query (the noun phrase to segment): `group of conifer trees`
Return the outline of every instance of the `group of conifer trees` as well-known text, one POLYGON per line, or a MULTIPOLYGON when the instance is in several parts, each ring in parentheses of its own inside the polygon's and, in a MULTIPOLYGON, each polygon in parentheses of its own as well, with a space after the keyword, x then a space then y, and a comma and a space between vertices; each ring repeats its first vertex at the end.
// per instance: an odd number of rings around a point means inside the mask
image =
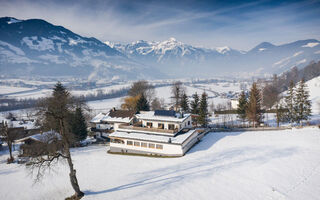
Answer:
POLYGON ((208 97, 207 95, 204 91, 201 96, 201 97, 196 93, 192 95, 192 99, 190 103, 189 102, 187 95, 184 93, 181 98, 180 105, 181 110, 184 112, 190 112, 193 114, 198 115, 197 120, 196 118, 196 123, 204 127, 208 125, 208 99, 207 101, 208 97))
POLYGON ((278 113, 277 122, 288 122, 292 125, 295 123, 302 125, 303 120, 308 120, 311 115, 311 102, 309 99, 309 93, 307 89, 307 85, 305 84, 304 80, 301 80, 296 87, 295 87, 293 82, 291 81, 288 89, 287 94, 284 99, 284 109, 281 109, 281 105, 278 113))
MULTIPOLYGON (((309 99, 309 93, 305 84, 304 80, 301 80, 296 88, 291 80, 291 82, 286 95, 283 102, 278 96, 275 106, 275 109, 277 124, 279 127, 280 122, 290 122, 291 124, 296 123, 302 125, 302 120, 308 120, 311 114, 311 102, 309 99)), ((238 106, 237 111, 238 117, 242 122, 249 121, 251 125, 255 127, 261 123, 263 119, 263 115, 264 111, 262 108, 262 99, 261 90, 258 88, 256 83, 253 82, 248 98, 244 91, 240 94, 238 102, 238 106)))
POLYGON ((247 120, 255 127, 260 124, 263 118, 263 114, 261 106, 262 100, 261 96, 261 92, 256 83, 253 83, 248 98, 243 90, 241 94, 240 94, 238 107, 237 110, 238 117, 243 123, 247 120))

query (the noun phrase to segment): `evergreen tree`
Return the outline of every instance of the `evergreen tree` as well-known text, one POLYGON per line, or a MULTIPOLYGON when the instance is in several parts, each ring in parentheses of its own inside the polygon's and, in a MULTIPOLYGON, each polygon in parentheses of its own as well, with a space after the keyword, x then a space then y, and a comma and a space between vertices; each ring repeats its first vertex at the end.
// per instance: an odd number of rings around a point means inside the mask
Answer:
POLYGON ((189 112, 189 107, 188 98, 186 94, 184 93, 183 93, 180 104, 180 106, 183 112, 187 112, 185 113, 189 112))
POLYGON ((299 82, 299 85, 297 89, 296 90, 296 94, 294 100, 294 111, 295 121, 298 123, 302 124, 303 119, 304 120, 308 120, 311 115, 311 102, 309 99, 309 92, 307 91, 307 87, 303 79, 299 82))
POLYGON ((199 116, 198 121, 201 126, 207 126, 208 122, 208 108, 207 95, 204 91, 201 96, 201 99, 199 109, 199 116))
POLYGON ((197 93, 196 93, 192 95, 193 99, 193 101, 191 103, 191 113, 194 114, 199 114, 199 97, 197 93))
POLYGON ((262 119, 261 100, 261 93, 259 89, 258 88, 256 83, 253 83, 251 88, 250 93, 246 115, 248 119, 248 120, 252 122, 254 127, 256 127, 257 123, 258 125, 262 119))
POLYGON ((237 114, 239 119, 244 123, 246 118, 246 112, 248 104, 246 96, 244 91, 242 91, 239 97, 238 103, 237 114))
POLYGON ((287 121, 291 123, 292 124, 295 120, 294 103, 295 93, 294 89, 294 85, 293 81, 290 81, 290 84, 287 92, 287 96, 285 98, 285 102, 287 111, 288 111, 286 115, 286 117, 287 121))
POLYGON ((81 107, 77 107, 74 113, 72 113, 70 117, 71 133, 73 133, 76 141, 81 141, 87 138, 87 126, 85 120, 85 116, 84 118, 83 112, 81 107))
POLYGON ((147 99, 146 99, 144 94, 142 93, 140 97, 137 102, 136 109, 138 112, 141 111, 149 111, 150 109, 149 103, 148 103, 147 99))

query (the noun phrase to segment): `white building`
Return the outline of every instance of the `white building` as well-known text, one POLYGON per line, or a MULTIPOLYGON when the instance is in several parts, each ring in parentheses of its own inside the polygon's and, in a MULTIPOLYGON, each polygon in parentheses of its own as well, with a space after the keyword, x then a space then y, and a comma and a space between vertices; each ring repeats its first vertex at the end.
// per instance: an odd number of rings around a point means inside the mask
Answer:
POLYGON ((131 125, 129 124, 121 124, 116 131, 110 134, 109 137, 111 139, 109 152, 118 153, 127 153, 142 154, 164 156, 183 156, 198 140, 198 132, 195 130, 191 130, 192 126, 191 114, 185 114, 183 115, 174 111, 159 110, 155 111, 143 112, 136 115, 138 122, 131 125))
POLYGON ((135 116, 135 112, 133 111, 121 110, 117 110, 114 108, 107 113, 100 113, 97 115, 90 121, 92 125, 93 129, 93 130, 96 134, 97 137, 108 137, 108 135, 112 132, 117 130, 119 125, 125 123, 131 124, 134 122, 135 116))
POLYGON ((231 102, 231 108, 235 110, 238 109, 239 100, 237 99, 232 99, 230 100, 231 102))

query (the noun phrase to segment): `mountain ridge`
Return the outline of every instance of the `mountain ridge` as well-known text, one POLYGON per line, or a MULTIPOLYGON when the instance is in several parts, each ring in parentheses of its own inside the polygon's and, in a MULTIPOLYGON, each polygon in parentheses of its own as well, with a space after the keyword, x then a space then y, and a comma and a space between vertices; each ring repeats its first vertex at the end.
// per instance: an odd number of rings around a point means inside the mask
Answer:
POLYGON ((259 76, 286 71, 294 66, 302 67, 312 61, 320 61, 320 43, 317 39, 299 40, 294 42, 278 45, 267 42, 262 42, 248 51, 237 50, 227 46, 223 47, 206 48, 198 47, 183 43, 172 37, 163 41, 150 41, 140 40, 126 44, 107 42, 103 42, 93 37, 88 38, 77 34, 61 26, 54 25, 42 19, 32 19, 22 20, 10 17, 2 17, 0 21, 0 71, 6 75, 31 76, 35 75, 44 76, 79 76, 94 80, 99 79, 118 79, 122 80, 135 79, 206 77, 221 75, 236 76, 259 76))

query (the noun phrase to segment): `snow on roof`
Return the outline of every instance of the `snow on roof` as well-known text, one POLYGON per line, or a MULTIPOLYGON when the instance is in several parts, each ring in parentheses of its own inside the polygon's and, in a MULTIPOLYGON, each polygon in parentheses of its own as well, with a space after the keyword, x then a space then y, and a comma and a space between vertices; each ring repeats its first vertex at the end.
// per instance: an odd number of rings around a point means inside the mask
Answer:
POLYGON ((110 110, 110 111, 102 120, 102 121, 109 122, 114 122, 129 123, 133 117, 136 112, 135 111, 123 110, 110 110))
POLYGON ((26 120, 14 120, 2 118, 0 118, 0 123, 3 122, 7 123, 8 125, 8 127, 13 128, 19 128, 21 127, 25 129, 26 130, 35 129, 39 128, 36 124, 35 119, 34 121, 26 120))
POLYGON ((108 122, 114 122, 129 123, 134 115, 135 114, 131 111, 117 110, 115 111, 111 111, 106 114, 104 113, 100 113, 91 120, 92 123, 100 123, 101 121, 108 122))
POLYGON ((21 127, 22 127, 27 130, 40 128, 35 125, 35 121, 24 121, 20 120, 18 121, 12 121, 12 127, 16 128, 21 127))
POLYGON ((107 115, 104 113, 100 113, 94 117, 90 122, 94 123, 98 123, 102 121, 101 120, 107 115))
POLYGON ((136 115, 138 119, 149 120, 161 121, 176 122, 182 122, 190 116, 190 114, 184 114, 183 117, 180 118, 180 113, 176 113, 176 115, 174 117, 170 116, 163 116, 155 115, 154 111, 146 111, 148 112, 143 112, 139 114, 136 115))
POLYGON ((115 122, 128 123, 130 122, 132 118, 127 117, 123 118, 119 117, 113 117, 107 116, 103 118, 102 121, 109 122, 115 122))
POLYGON ((156 142, 169 143, 170 139, 172 144, 181 144, 189 138, 189 136, 190 136, 196 132, 196 130, 189 130, 188 132, 176 135, 175 137, 165 136, 159 135, 155 135, 139 133, 118 132, 114 132, 109 135, 109 137, 115 137, 140 140, 152 141, 156 142))
POLYGON ((42 142, 49 142, 54 139, 61 139, 61 138, 60 134, 54 131, 50 131, 42 133, 41 133, 30 136, 17 140, 15 141, 18 142, 24 142, 26 140, 30 139, 42 142))

